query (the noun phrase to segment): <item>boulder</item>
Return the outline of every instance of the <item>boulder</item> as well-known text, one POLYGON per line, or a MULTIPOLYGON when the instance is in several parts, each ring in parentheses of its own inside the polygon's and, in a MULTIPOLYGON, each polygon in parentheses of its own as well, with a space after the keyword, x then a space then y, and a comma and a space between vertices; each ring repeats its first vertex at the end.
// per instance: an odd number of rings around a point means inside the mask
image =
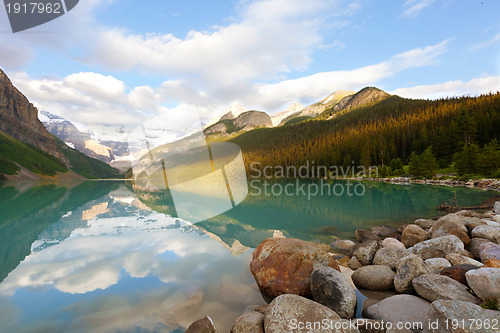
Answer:
POLYGON ((452 266, 450 262, 444 258, 432 258, 430 259, 426 259, 424 262, 424 266, 428 274, 438 274, 440 273, 442 269, 452 266))
POLYGON ((446 276, 434 274, 425 274, 413 279, 412 284, 418 295, 432 302, 438 300, 459 300, 474 303, 479 303, 480 301, 468 291, 468 288, 462 284, 446 276))
POLYGON ((313 271, 311 278, 311 288, 313 299, 317 302, 333 310, 342 318, 350 319, 354 316, 356 303, 356 294, 349 280, 341 273, 330 267, 325 266, 313 271))
POLYGON ((386 247, 378 250, 375 254, 373 261, 373 265, 384 265, 389 267, 394 270, 396 269, 397 262, 402 258, 411 254, 408 250, 399 248, 386 247))
POLYGON ((323 266, 328 266, 340 271, 338 264, 330 255, 319 247, 312 243, 292 238, 285 239, 280 238, 267 239, 260 243, 253 253, 253 258, 250 264, 250 269, 260 290, 271 297, 283 294, 311 295, 310 282, 310 277, 313 270, 323 266))
POLYGON ((387 237, 389 238, 385 238, 382 242, 382 247, 383 247, 406 249, 406 248, 403 243, 401 243, 398 239, 391 237, 387 237))
POLYGON ((466 227, 469 233, 476 227, 480 225, 487 225, 487 223, 477 217, 463 217, 462 220, 463 223, 466 227))
POLYGON ((230 333, 264 333, 264 321, 265 317, 264 314, 255 311, 244 314, 236 319, 231 328, 230 333))
POLYGON ((431 239, 417 244, 409 249, 413 253, 420 256, 424 259, 435 258, 440 257, 444 257, 448 254, 453 253, 459 253, 464 251, 464 244, 459 238, 454 235, 450 235, 431 239))
POLYGON ((488 260, 493 259, 500 260, 500 245, 491 242, 487 242, 482 244, 479 246, 479 254, 480 258, 483 263, 487 261, 488 260))
POLYGON ((395 288, 398 293, 412 293, 413 291, 412 280, 417 277, 421 275, 426 274, 426 270, 424 266, 424 262, 422 258, 416 255, 411 255, 401 259, 398 263, 396 267, 396 274, 394 280, 394 284, 395 288))
POLYGON ((385 238, 390 237, 396 233, 397 233, 397 229, 393 227, 389 226, 375 226, 377 227, 373 227, 370 229, 372 233, 379 237, 381 239, 385 238))
POLYGON ((217 333, 217 332, 210 317, 206 316, 194 322, 189 326, 185 332, 186 333, 217 333))
POLYGON ((385 299, 367 309, 367 315, 369 318, 381 320, 392 323, 395 325, 399 322, 423 323, 422 327, 425 327, 427 323, 427 315, 430 309, 431 303, 418 297, 411 295, 396 295, 385 299))
POLYGON ((493 299, 497 299, 500 303, 500 268, 493 268, 487 267, 485 268, 481 268, 476 270, 468 271, 465 276, 469 285, 476 295, 482 300, 493 299))
POLYGON ((330 244, 330 248, 332 252, 344 254, 350 257, 352 253, 357 244, 353 241, 349 240, 335 240, 330 244))
POLYGON ((347 265, 350 269, 355 270, 356 270, 363 266, 355 256, 354 256, 348 261, 347 265))
POLYGON ((472 238, 467 248, 471 254, 472 254, 474 259, 480 259, 479 246, 484 243, 488 243, 490 241, 489 240, 481 238, 472 238))
POLYGON ((458 228, 467 233, 467 229, 463 223, 463 217, 454 213, 452 213, 444 216, 440 218, 434 223, 430 229, 431 234, 434 230, 441 228, 440 227, 444 224, 450 222, 454 223, 458 228))
POLYGON ((362 229, 359 229, 355 231, 355 234, 357 242, 362 243, 367 241, 372 240, 380 241, 381 239, 376 235, 370 231, 362 229))
POLYGON ((439 224, 439 226, 433 225, 431 234, 431 238, 436 238, 444 236, 453 235, 457 236, 464 244, 466 246, 470 243, 470 239, 468 235, 468 230, 460 227, 456 224, 451 221, 447 220, 439 224))
POLYGON ((494 205, 494 206, 493 210, 495 214, 500 214, 500 201, 496 201, 494 205))
POLYGON ((332 310, 320 304, 313 301, 297 295, 286 294, 277 297, 271 302, 267 310, 264 322, 264 331, 267 333, 276 333, 291 332, 304 333, 308 332, 327 333, 343 332, 342 328, 331 330, 330 327, 326 328, 320 328, 307 327, 307 325, 312 325, 317 322, 321 323, 323 320, 335 322, 340 321, 340 317, 332 310), (303 325, 302 330, 299 325, 303 325))
POLYGON ((468 264, 464 264, 462 265, 457 265, 446 268, 445 268, 438 274, 454 279, 454 280, 463 284, 467 286, 467 281, 465 275, 468 271, 473 270, 480 268, 479 266, 476 266, 468 264))
POLYGON ((363 266, 371 264, 374 256, 376 252, 380 247, 380 242, 378 241, 372 240, 368 240, 368 241, 358 244, 353 252, 353 254, 363 266))
POLYGON ((452 254, 448 254, 445 258, 454 266, 459 265, 463 265, 467 264, 476 266, 480 267, 484 265, 484 264, 478 261, 466 256, 460 254, 454 253, 450 253, 452 254))
POLYGON ((394 287, 394 280, 395 274, 392 269, 387 266, 383 265, 371 265, 360 268, 353 273, 351 277, 355 285, 359 288, 378 291, 390 289, 394 287))
POLYGON ((431 228, 432 226, 436 221, 431 219, 419 219, 415 220, 414 224, 422 228, 422 229, 427 230, 431 228))
POLYGON ((436 326, 426 331, 428 332, 437 333, 491 333, 495 331, 491 329, 491 326, 487 328, 474 326, 470 327, 469 325, 468 319, 474 319, 478 323, 483 324, 487 322, 491 323, 494 318, 479 306, 468 302, 453 300, 439 300, 432 303, 428 312, 429 322, 438 324, 436 326), (449 324, 453 322, 458 323, 458 327, 449 324), (461 323, 465 323, 466 325, 462 327, 461 323))
POLYGON ((404 229, 401 236, 401 242, 407 247, 411 247, 415 245, 428 239, 429 238, 428 234, 425 230, 418 226, 413 224, 411 224, 404 228, 404 229))
POLYGON ((471 233, 473 237, 476 237, 486 239, 497 244, 500 244, 500 227, 493 226, 487 225, 479 225, 473 229, 471 233))

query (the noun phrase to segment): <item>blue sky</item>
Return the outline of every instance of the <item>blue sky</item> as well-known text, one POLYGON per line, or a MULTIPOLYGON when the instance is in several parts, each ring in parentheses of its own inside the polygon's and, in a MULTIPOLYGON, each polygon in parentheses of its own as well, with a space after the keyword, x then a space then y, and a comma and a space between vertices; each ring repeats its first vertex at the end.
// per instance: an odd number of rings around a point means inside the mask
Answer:
POLYGON ((83 125, 122 124, 135 124, 147 115, 169 112, 181 113, 196 110, 205 121, 222 113, 233 103, 272 113, 283 110, 295 100, 305 105, 319 100, 336 90, 357 90, 369 85, 376 86, 389 92, 412 98, 435 98, 500 90, 500 2, 492 0, 442 0, 373 1, 315 0, 213 0, 199 1, 149 0, 81 0, 77 7, 62 17, 28 31, 11 34, 5 10, 0 10, 0 66, 39 109, 48 110, 83 125))

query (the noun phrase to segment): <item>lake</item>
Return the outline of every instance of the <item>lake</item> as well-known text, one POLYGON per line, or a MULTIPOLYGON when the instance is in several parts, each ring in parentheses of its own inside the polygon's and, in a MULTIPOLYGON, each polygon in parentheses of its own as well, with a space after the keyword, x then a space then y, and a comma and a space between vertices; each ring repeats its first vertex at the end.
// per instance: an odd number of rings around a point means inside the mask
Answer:
POLYGON ((319 180, 252 180, 247 197, 241 204, 223 214, 195 224, 171 216, 172 204, 166 195, 135 190, 131 185, 120 181, 96 181, 45 183, 27 182, 0 182, 0 332, 183 332, 190 323, 206 315, 210 315, 219 331, 228 332, 232 322, 251 304, 264 304, 249 270, 252 250, 265 238, 281 235, 329 244, 335 237, 353 239, 355 229, 385 224, 397 226, 421 218, 437 217, 440 213, 437 208, 442 202, 457 202, 461 206, 477 205, 498 193, 470 189, 420 185, 405 186, 373 182, 351 182, 351 193, 345 181, 330 182, 326 185, 319 180))

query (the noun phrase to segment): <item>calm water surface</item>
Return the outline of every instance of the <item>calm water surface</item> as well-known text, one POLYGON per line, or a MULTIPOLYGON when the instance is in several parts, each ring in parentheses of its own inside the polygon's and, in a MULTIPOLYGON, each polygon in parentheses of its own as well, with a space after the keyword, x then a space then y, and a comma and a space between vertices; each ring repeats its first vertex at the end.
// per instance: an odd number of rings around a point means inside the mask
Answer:
POLYGON ((232 322, 249 304, 263 304, 248 267, 253 248, 262 240, 277 234, 327 243, 335 237, 352 238, 354 230, 382 224, 399 225, 421 217, 438 216, 437 205, 456 197, 460 206, 476 205, 496 194, 472 189, 432 186, 403 186, 380 183, 363 183, 364 191, 362 196, 333 193, 317 194, 290 190, 288 194, 275 195, 280 187, 290 184, 289 190, 301 184, 321 184, 317 181, 300 180, 300 184, 295 181, 254 182, 245 201, 229 212, 194 225, 170 215, 171 203, 161 194, 135 192, 123 182, 39 183, 30 182, 0 183, 0 332, 184 332, 190 322, 209 314, 221 332, 228 332, 232 322), (274 185, 274 191, 264 191, 274 185))

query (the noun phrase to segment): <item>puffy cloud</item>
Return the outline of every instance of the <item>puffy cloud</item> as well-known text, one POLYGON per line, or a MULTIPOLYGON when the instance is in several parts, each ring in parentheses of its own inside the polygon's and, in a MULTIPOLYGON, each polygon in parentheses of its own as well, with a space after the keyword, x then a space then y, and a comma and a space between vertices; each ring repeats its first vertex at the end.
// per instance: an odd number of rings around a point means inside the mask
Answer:
POLYGON ((426 85, 421 85, 413 87, 396 89, 392 93, 402 97, 413 98, 420 98, 424 99, 431 98, 435 98, 450 97, 468 95, 478 95, 486 93, 500 91, 500 76, 487 76, 485 77, 475 78, 465 82, 459 80, 455 81, 450 81, 442 83, 426 85))
POLYGON ((311 55, 315 48, 320 47, 323 42, 322 30, 330 18, 334 17, 340 20, 356 11, 357 7, 356 2, 346 6, 345 1, 312 0, 304 2, 300 0, 262 0, 243 3, 240 7, 240 14, 230 25, 213 27, 210 31, 190 31, 185 38, 179 38, 171 34, 135 34, 124 29, 112 28, 104 28, 95 37, 90 51, 83 57, 84 61, 103 65, 108 68, 123 70, 135 70, 156 74, 160 73, 188 77, 198 77, 213 84, 225 84, 242 80, 271 78, 279 74, 306 67, 311 61, 311 55))

